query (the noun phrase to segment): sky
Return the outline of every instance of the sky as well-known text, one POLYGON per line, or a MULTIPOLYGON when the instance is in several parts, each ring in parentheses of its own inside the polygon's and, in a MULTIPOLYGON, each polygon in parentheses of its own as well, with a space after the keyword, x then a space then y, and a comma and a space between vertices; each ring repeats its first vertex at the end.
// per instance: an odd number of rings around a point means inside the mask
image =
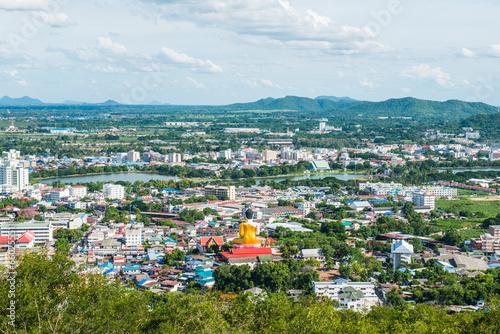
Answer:
POLYGON ((239 102, 249 102, 268 97, 301 96, 314 98, 321 95, 348 96, 355 99, 377 101, 408 96, 441 101, 452 99, 480 102, 500 106, 500 38, 499 1, 485 0, 253 0, 0 0, 0 96, 20 97, 29 96, 53 103, 69 100, 96 103, 111 99, 125 104, 146 104, 152 101, 186 105, 220 105, 239 102))

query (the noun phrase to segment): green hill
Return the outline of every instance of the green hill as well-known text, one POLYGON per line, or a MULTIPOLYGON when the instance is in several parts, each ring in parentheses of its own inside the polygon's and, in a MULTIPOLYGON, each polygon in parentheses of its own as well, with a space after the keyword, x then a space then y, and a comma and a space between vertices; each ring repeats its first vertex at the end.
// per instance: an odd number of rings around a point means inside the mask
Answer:
POLYGON ((287 110, 312 111, 327 110, 337 108, 338 104, 334 101, 326 99, 318 100, 309 98, 292 96, 285 96, 287 97, 277 99, 271 98, 262 99, 255 102, 247 103, 240 103, 224 106, 224 108, 233 110, 237 109, 244 110, 287 110))
POLYGON ((333 112, 343 116, 354 116, 360 114, 369 117, 396 117, 400 116, 405 117, 411 117, 414 119, 425 119, 448 120, 452 121, 461 120, 477 114, 489 114, 497 112, 497 108, 483 103, 473 103, 456 100, 451 100, 443 102, 425 100, 421 100, 413 98, 404 98, 400 99, 390 99, 386 101, 378 102, 361 102, 341 111, 333 112))
POLYGON ((313 99, 302 97, 288 96, 280 99, 268 98, 249 103, 240 103, 223 106, 224 110, 287 110, 310 111, 323 111, 325 116, 356 117, 359 115, 366 118, 377 117, 411 117, 416 120, 438 120, 459 121, 478 114, 490 114, 497 113, 497 108, 483 103, 474 103, 455 100, 451 100, 443 102, 424 100, 412 98, 391 99, 380 102, 357 101, 349 98, 340 98, 324 96, 313 99))
POLYGON ((460 124, 460 127, 470 127, 481 132, 481 137, 489 139, 496 139, 500 138, 500 113, 498 112, 494 114, 485 114, 475 115, 462 121, 460 124))

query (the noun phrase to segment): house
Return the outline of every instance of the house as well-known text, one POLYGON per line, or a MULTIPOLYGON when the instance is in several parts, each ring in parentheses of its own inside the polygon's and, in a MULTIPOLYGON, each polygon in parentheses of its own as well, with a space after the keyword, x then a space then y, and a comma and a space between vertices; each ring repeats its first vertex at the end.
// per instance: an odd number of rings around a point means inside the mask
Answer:
POLYGON ((204 268, 200 266, 195 269, 195 273, 196 275, 194 279, 197 283, 198 283, 203 287, 210 287, 214 285, 215 281, 213 277, 213 273, 212 269, 208 268, 204 268))
POLYGON ((201 237, 200 240, 200 252, 202 253, 206 253, 209 248, 214 245, 216 245, 220 248, 224 243, 224 241, 222 236, 213 236, 211 237, 201 237))
POLYGON ((358 212, 362 211, 367 208, 370 208, 371 210, 371 204, 367 201, 353 201, 353 202, 349 204, 349 207, 358 212))
POLYGON ((344 288, 342 292, 338 296, 339 307, 341 308, 357 310, 361 309, 366 306, 364 301, 365 297, 364 293, 350 286, 344 288))
POLYGON ((378 298, 375 292, 375 286, 373 282, 353 282, 347 281, 343 279, 339 279, 333 282, 312 282, 314 292, 315 292, 318 297, 327 297, 333 299, 338 299, 339 295, 342 294, 347 287, 351 287, 364 293, 364 297, 368 300, 375 302, 378 302, 378 298))
POLYGON ((20 238, 17 239, 16 243, 16 247, 25 249, 28 248, 32 248, 34 247, 35 239, 35 233, 34 233, 30 231, 27 231, 23 233, 20 238))
POLYGON ((302 249, 301 251, 301 255, 302 259, 306 260, 310 259, 314 259, 320 261, 318 262, 323 263, 327 260, 326 259, 322 251, 322 249, 302 249))
POLYGON ((170 280, 165 280, 161 282, 161 288, 169 292, 182 291, 184 287, 183 286, 181 282, 170 280))

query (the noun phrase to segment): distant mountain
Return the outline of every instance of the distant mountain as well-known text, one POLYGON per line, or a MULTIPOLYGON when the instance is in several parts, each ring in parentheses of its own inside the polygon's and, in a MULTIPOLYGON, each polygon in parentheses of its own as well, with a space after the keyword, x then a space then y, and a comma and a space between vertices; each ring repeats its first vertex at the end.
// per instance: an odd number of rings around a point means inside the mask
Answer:
POLYGON ((108 100, 102 103, 97 103, 97 105, 114 106, 116 106, 121 105, 121 104, 113 100, 108 100))
POLYGON ((30 97, 26 96, 25 96, 21 98, 11 98, 7 96, 5 96, 0 99, 0 106, 27 106, 44 105, 45 103, 37 99, 34 99, 30 97))
POLYGON ((431 120, 442 120, 459 121, 477 114, 491 114, 497 112, 497 108, 483 103, 473 103, 456 100, 451 100, 442 102, 416 99, 412 98, 390 99, 385 101, 379 102, 358 101, 348 98, 326 97, 320 97, 313 99, 302 97, 288 96, 283 98, 268 98, 249 103, 238 103, 222 107, 226 109, 253 110, 291 110, 324 112, 325 116, 354 117, 376 118, 379 117, 411 117, 416 120, 428 119, 431 120))
POLYGON ((345 109, 338 112, 339 115, 346 116, 353 116, 361 114, 366 116, 379 117, 396 117, 400 116, 407 117, 411 117, 414 119, 430 119, 453 120, 451 121, 461 120, 477 114, 491 114, 497 112, 497 108, 483 103, 474 103, 455 100, 450 100, 443 102, 416 99, 408 97, 409 98, 391 99, 380 102, 360 102, 345 109))
POLYGON ((312 111, 327 110, 337 108, 337 103, 333 101, 325 99, 326 100, 319 100, 302 97, 290 96, 285 96, 287 97, 277 99, 271 98, 262 99, 255 102, 247 103, 242 103, 232 104, 224 107, 231 109, 252 110, 303 110, 301 111, 308 110, 312 111))
POLYGON ((349 97, 344 97, 326 96, 319 96, 314 99, 319 100, 330 100, 336 102, 342 101, 353 102, 361 102, 358 100, 356 100, 349 97))

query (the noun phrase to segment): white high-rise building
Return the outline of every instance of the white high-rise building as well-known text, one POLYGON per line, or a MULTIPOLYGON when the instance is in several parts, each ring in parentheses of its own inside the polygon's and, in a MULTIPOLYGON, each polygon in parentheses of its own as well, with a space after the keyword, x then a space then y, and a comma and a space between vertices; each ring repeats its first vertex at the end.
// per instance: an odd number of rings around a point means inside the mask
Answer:
POLYGON ((20 160, 5 160, 0 166, 0 184, 3 191, 19 191, 25 189, 29 184, 29 171, 20 160))
POLYGON ((182 155, 179 153, 172 153, 168 154, 168 162, 173 163, 178 163, 182 162, 182 155))
POLYGON ((435 195, 430 193, 422 192, 417 192, 413 193, 413 202, 414 202, 416 206, 425 206, 430 207, 433 211, 435 208, 435 195))
POLYGON ((87 188, 84 186, 68 186, 69 191, 69 195, 73 197, 83 198, 83 197, 87 196, 87 188))
POLYGON ((103 192, 106 198, 115 199, 123 199, 125 196, 125 189, 123 186, 116 184, 105 184, 103 187, 103 192))
POLYGON ((132 162, 136 162, 140 160, 140 153, 135 151, 131 151, 127 153, 127 160, 132 162))

